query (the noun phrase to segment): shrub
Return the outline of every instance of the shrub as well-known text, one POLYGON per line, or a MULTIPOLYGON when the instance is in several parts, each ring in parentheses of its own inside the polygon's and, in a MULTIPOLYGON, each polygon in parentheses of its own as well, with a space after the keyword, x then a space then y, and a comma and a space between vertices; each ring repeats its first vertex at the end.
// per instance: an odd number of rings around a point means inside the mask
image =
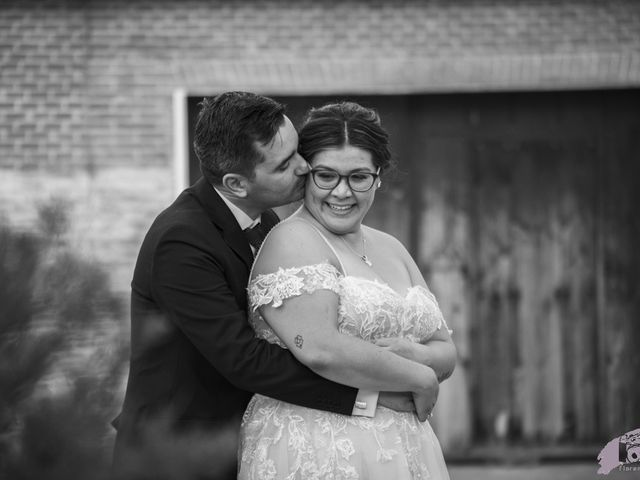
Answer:
POLYGON ((77 256, 65 242, 63 235, 69 223, 62 203, 55 202, 40 207, 39 231, 32 233, 16 232, 5 226, 0 228, 0 405, 0 477, 16 479, 105 479, 110 461, 112 429, 109 422, 119 406, 119 391, 126 353, 121 334, 122 303, 109 288, 108 276, 100 267, 77 256))

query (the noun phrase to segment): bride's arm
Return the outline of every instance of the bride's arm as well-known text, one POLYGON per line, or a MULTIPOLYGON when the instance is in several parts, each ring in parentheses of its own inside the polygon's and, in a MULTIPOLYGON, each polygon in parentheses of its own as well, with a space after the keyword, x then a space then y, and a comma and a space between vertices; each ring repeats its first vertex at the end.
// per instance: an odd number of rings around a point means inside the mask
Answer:
MULTIPOLYGON (((444 321, 438 329, 425 343, 417 343, 403 338, 383 338, 376 341, 376 345, 383 347, 401 356, 430 367, 435 371, 439 382, 446 380, 454 371, 457 359, 457 351, 445 322, 444 321)), ((388 236, 401 256, 410 276, 413 286, 419 285, 428 288, 420 270, 413 259, 400 242, 393 237, 388 236)))
POLYGON ((436 374, 439 383, 450 377, 454 370, 457 357, 457 350, 451 339, 449 334, 445 327, 436 332, 428 341, 422 344, 413 342, 403 338, 382 338, 377 340, 375 344, 399 355, 432 368, 436 374))
MULTIPOLYGON (((434 369, 397 355, 390 351, 354 337, 342 334, 338 330, 338 317, 339 297, 333 291, 321 289, 297 296, 290 297, 279 306, 265 305, 260 308, 262 316, 300 362, 325 378, 362 389, 378 391, 411 391, 417 394, 424 394, 426 390, 438 389, 434 369)), ((334 255, 311 228, 301 222, 285 222, 277 227, 269 236, 254 267, 254 275, 274 272, 281 268, 291 268, 324 263, 334 255)))

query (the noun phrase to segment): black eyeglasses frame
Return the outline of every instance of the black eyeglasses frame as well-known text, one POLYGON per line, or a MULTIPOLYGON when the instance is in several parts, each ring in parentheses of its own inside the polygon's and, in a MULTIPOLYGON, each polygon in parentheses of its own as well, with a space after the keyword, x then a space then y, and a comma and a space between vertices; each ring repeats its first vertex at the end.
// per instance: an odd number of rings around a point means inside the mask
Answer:
POLYGON ((343 178, 345 178, 348 186, 352 191, 361 193, 369 191, 375 184, 380 175, 380 166, 375 173, 364 171, 353 171, 347 175, 343 175, 332 169, 323 167, 321 168, 312 168, 308 173, 317 187, 323 190, 333 190, 341 183, 343 178), (371 185, 367 189, 361 190, 352 187, 350 177, 355 174, 363 174, 370 175, 372 179, 371 185), (338 176, 338 180, 333 186, 329 187, 319 185, 314 174, 318 172, 328 172, 336 174, 338 176))

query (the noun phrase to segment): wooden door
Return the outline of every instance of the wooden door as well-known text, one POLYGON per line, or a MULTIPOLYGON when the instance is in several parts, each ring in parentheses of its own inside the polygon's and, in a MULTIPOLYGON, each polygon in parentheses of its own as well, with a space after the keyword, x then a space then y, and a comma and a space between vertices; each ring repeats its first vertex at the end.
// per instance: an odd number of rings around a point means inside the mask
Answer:
POLYGON ((501 416, 507 420, 511 436, 529 439, 556 440, 563 438, 592 439, 596 435, 597 355, 584 355, 585 351, 597 352, 595 231, 596 220, 595 185, 596 166, 594 154, 581 144, 550 145, 542 141, 530 141, 517 147, 494 141, 476 141, 472 164, 472 219, 471 240, 475 251, 473 272, 475 312, 473 357, 475 361, 474 390, 478 392, 475 408, 479 438, 498 436, 496 423, 501 416))
POLYGON ((635 245, 640 241, 640 224, 637 213, 640 181, 638 91, 569 93, 424 96, 413 102, 411 172, 413 252, 438 298, 453 330, 461 361, 455 374, 441 389, 446 400, 435 420, 445 450, 499 440, 531 444, 600 442, 640 425, 640 388, 629 374, 639 363, 637 326, 640 304, 637 282, 640 273, 635 245))

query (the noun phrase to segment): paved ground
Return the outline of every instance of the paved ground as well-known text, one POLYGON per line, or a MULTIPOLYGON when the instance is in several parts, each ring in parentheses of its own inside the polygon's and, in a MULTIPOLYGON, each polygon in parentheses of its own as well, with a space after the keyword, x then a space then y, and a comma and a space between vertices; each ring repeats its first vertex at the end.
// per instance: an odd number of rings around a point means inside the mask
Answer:
POLYGON ((553 464, 539 465, 499 466, 489 465, 449 465, 450 480, 580 480, 633 480, 640 479, 640 471, 623 472, 614 470, 608 475, 600 475, 596 473, 599 467, 598 463, 551 463, 553 464))

